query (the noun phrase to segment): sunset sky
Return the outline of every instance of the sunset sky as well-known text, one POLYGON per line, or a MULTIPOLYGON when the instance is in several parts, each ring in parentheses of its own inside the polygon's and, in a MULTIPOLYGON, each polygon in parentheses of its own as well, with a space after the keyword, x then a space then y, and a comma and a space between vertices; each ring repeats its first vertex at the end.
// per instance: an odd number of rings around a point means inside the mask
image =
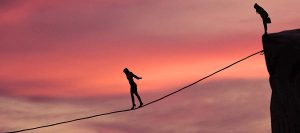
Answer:
MULTIPOLYGON (((256 2, 266 9, 272 19, 272 23, 269 27, 269 32, 275 32, 299 28, 300 18, 299 0, 249 0, 243 1, 237 0, 69 0, 0 0, 0 122, 5 124, 0 125, 0 132, 8 131, 60 121, 102 112, 130 107, 129 84, 122 71, 125 67, 144 79, 137 81, 139 93, 146 103, 167 93, 182 87, 242 58, 262 49, 261 38, 263 27, 260 16, 256 14, 253 6, 256 2)), ((74 133, 89 133, 110 132, 115 133, 148 132, 172 132, 231 133, 263 133, 270 132, 269 115, 269 99, 271 91, 268 82, 268 76, 263 55, 257 55, 193 87, 179 95, 175 95, 169 100, 146 108, 135 113, 127 113, 99 118, 81 123, 66 125, 35 131, 35 133, 51 133, 55 132, 74 133), (205 117, 198 119, 192 116, 198 113, 205 117), (186 118, 179 122, 181 119, 174 116, 183 116, 186 118), (184 109, 187 105, 194 106, 188 109, 184 109), (154 128, 148 125, 160 127, 154 128)))

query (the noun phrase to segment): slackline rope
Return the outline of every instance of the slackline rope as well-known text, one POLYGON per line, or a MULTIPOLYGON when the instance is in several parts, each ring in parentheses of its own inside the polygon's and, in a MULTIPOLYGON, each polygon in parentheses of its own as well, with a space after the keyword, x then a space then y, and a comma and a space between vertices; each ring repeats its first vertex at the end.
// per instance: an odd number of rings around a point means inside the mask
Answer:
POLYGON ((216 71, 194 82, 179 89, 166 95, 162 97, 145 104, 142 107, 131 110, 132 109, 127 109, 115 111, 99 114, 94 115, 80 118, 64 121, 51 124, 40 126, 24 129, 14 131, 6 132, 4 133, 15 133, 27 131, 34 130, 42 128, 50 127, 67 123, 69 123, 82 120, 89 119, 96 117, 113 114, 125 112, 127 112, 139 109, 144 107, 162 100, 183 90, 196 84, 214 75, 239 63, 253 56, 263 52, 263 50, 262 50, 248 56, 241 59, 231 64, 216 71))

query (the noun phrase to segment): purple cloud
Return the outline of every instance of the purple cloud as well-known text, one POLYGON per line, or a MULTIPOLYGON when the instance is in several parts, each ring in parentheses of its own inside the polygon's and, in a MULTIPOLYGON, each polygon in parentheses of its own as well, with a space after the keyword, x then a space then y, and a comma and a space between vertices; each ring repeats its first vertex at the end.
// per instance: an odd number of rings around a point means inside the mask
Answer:
MULTIPOLYGON (((270 89, 267 80, 221 80, 219 81, 212 81, 194 86, 180 93, 154 104, 132 112, 123 113, 100 117, 44 129, 37 130, 36 132, 50 133, 59 129, 67 133, 72 132, 76 129, 89 133, 100 132, 104 131, 113 133, 118 132, 162 132, 166 133, 173 132, 190 132, 217 133, 221 132, 228 133, 236 132, 251 133, 255 132, 260 133, 270 132, 269 115, 269 103, 270 89)), ((0 113, 5 114, 5 119, 1 119, 0 121, 6 121, 2 127, 7 130, 11 130, 34 126, 87 116, 114 110, 130 108, 130 100, 129 96, 125 95, 120 97, 106 97, 106 100, 88 99, 82 99, 80 103, 76 101, 50 101, 38 102, 23 100, 14 100, 7 98, 1 98, 1 106, 7 106, 9 101, 17 103, 22 106, 11 106, 8 108, 2 109, 0 113), (16 117, 14 112, 19 112, 16 117)), ((168 92, 160 92, 155 94, 141 94, 144 101, 148 102, 168 92)))

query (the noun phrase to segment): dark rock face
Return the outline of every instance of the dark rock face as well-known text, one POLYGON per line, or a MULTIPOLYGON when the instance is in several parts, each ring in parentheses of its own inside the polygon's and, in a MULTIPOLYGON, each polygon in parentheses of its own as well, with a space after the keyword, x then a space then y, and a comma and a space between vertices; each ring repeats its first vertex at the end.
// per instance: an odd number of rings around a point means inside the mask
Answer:
POLYGON ((268 71, 270 75, 270 79, 269 79, 272 90, 271 105, 271 111, 272 133, 300 133, 300 29, 296 29, 298 30, 285 31, 277 33, 273 33, 268 35, 263 35, 263 45, 265 53, 265 57, 268 71))

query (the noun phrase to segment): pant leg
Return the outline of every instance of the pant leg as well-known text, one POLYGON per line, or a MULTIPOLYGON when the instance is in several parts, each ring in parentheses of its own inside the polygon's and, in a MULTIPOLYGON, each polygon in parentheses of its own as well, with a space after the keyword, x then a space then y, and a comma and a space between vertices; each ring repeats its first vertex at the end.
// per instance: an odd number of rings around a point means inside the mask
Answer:
POLYGON ((263 23, 264 27, 265 34, 266 32, 267 34, 267 28, 268 30, 267 25, 267 23, 263 23))
POLYGON ((264 32, 267 33, 268 27, 267 26, 268 22, 268 18, 263 18, 263 20, 264 32))

